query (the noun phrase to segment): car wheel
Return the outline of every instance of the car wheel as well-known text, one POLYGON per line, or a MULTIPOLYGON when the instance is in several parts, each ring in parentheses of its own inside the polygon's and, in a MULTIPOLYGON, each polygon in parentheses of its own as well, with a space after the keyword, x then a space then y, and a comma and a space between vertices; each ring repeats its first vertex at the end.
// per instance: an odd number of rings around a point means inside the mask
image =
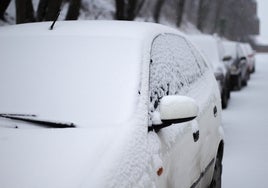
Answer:
POLYGON ((221 188, 221 183, 222 167, 222 162, 220 158, 218 156, 216 159, 215 168, 214 166, 214 171, 211 183, 209 187, 210 188, 221 188))
POLYGON ((226 89, 225 88, 222 94, 222 107, 223 109, 227 108, 228 102, 228 97, 226 89))
POLYGON ((241 90, 242 86, 242 82, 241 75, 239 75, 237 79, 237 86, 236 87, 238 91, 241 90))
POLYGON ((226 82, 226 86, 225 86, 227 91, 227 95, 228 99, 230 99, 231 93, 231 82, 229 77, 226 82))
POLYGON ((228 88, 227 95, 228 101, 230 98, 231 94, 230 90, 231 92, 230 88, 228 88))
POLYGON ((255 71, 255 65, 254 65, 252 70, 251 73, 254 73, 255 71))

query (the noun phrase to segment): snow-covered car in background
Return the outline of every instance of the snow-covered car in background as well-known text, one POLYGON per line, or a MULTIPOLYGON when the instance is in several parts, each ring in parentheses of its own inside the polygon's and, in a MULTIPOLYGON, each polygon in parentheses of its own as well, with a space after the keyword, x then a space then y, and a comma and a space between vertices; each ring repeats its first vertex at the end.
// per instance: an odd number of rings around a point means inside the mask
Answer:
POLYGON ((247 63, 246 58, 240 43, 232 41, 223 41, 223 45, 225 50, 225 56, 228 57, 228 56, 231 57, 229 63, 230 74, 231 86, 232 89, 237 88, 235 89, 240 90, 243 85, 247 85, 247 82, 249 78, 248 66, 247 63))
POLYGON ((246 58, 248 62, 248 69, 250 70, 247 70, 251 73, 254 73, 255 71, 255 51, 254 51, 249 43, 241 43, 241 45, 245 54, 246 54, 246 58))
POLYGON ((191 35, 190 38, 193 43, 198 47, 205 57, 210 62, 210 66, 213 68, 215 77, 218 82, 219 88, 221 93, 222 107, 222 108, 226 108, 228 104, 228 101, 230 97, 230 75, 224 61, 229 60, 229 59, 224 56, 224 49, 220 40, 217 38, 213 36, 207 35, 191 35))
POLYGON ((50 22, 9 26, 0 28, 0 48, 1 52, 0 77, 1 92, 0 96, 0 188, 38 188, 113 187, 119 188, 132 187, 175 187, 180 188, 218 186, 221 182, 222 159, 224 143, 221 122, 221 108, 220 95, 215 77, 202 56, 181 32, 156 24, 129 22, 89 21, 73 22, 57 22, 53 30, 49 30, 50 22))

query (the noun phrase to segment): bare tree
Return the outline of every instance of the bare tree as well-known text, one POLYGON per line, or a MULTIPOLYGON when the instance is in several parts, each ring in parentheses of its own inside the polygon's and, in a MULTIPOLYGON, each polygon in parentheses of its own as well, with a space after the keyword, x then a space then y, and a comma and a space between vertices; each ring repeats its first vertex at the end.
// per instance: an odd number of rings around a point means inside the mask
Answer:
POLYGON ((39 0, 39 2, 37 12, 37 21, 44 21, 44 20, 46 13, 48 5, 48 1, 50 0, 39 0))
POLYGON ((185 0, 178 0, 178 4, 177 15, 177 22, 176 24, 179 28, 180 26, 181 25, 184 12, 184 10, 185 0))
POLYGON ((16 0, 16 20, 17 24, 21 23, 34 22, 35 20, 34 15, 34 11, 33 7, 32 2, 31 0, 16 0))
POLYGON ((118 20, 129 20, 131 21, 135 19, 142 7, 145 1, 143 0, 137 1, 139 0, 115 0, 116 6, 116 11, 115 18, 118 20))
POLYGON ((163 6, 164 2, 164 0, 157 0, 157 3, 156 1, 153 17, 155 22, 158 23, 159 23, 159 21, 161 10, 163 6))
POLYGON ((116 7, 116 11, 115 18, 117 20, 125 20, 125 0, 115 0, 116 7))
POLYGON ((204 30, 205 24, 207 17, 207 16, 209 9, 209 0, 200 0, 199 3, 198 13, 197 28, 202 31, 204 30))
POLYGON ((134 20, 140 11, 145 1, 143 0, 139 1, 135 0, 128 0, 127 13, 127 20, 134 20))
POLYGON ((12 0, 2 0, 0 4, 0 19, 4 20, 5 22, 5 17, 4 16, 5 12, 9 5, 11 1, 12 0))
POLYGON ((222 33, 224 33, 224 22, 225 22, 223 18, 221 18, 221 16, 223 13, 222 14, 222 10, 224 7, 224 0, 217 0, 216 7, 216 11, 215 9, 216 15, 214 26, 214 32, 217 32, 221 34, 222 33))
POLYGON ((57 16, 57 15, 60 10, 61 4, 62 4, 62 0, 49 0, 48 3, 47 9, 45 17, 45 21, 50 21, 54 20, 57 16))
POLYGON ((51 21, 55 19, 57 15, 60 10, 61 4, 62 4, 62 0, 40 0, 38 5, 37 14, 37 20, 40 21, 51 21))
POLYGON ((69 6, 68 11, 66 16, 66 20, 77 20, 78 18, 81 5, 81 0, 71 0, 69 6))

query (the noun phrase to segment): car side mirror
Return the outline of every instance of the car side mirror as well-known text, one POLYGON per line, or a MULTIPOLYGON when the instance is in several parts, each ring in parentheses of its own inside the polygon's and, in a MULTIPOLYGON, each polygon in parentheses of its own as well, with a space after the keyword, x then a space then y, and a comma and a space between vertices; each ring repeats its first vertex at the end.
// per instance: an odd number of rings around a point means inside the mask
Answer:
POLYGON ((189 97, 185 96, 174 95, 170 95, 168 96, 164 96, 160 101, 160 116, 162 123, 162 124, 153 125, 149 127, 149 131, 155 130, 155 132, 157 132, 161 129, 165 127, 169 126, 173 124, 187 122, 192 120, 196 118, 198 113, 198 106, 195 100, 189 97))
POLYGON ((247 59, 245 58, 247 57, 243 56, 241 58, 240 56, 240 61, 245 60, 247 59))
POLYGON ((233 58, 230 56, 225 56, 225 58, 224 56, 222 60, 225 61, 229 61, 233 58))

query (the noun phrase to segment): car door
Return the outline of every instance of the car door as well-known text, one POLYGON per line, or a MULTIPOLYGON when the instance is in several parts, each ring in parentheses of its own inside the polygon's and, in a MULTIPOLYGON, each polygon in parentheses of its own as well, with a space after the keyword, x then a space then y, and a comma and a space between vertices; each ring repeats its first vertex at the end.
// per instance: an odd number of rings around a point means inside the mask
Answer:
MULTIPOLYGON (((192 88, 202 74, 194 56, 189 46, 184 38, 180 36, 172 34, 162 34, 155 38, 152 44, 151 54, 149 82, 149 107, 150 125, 159 123, 159 104, 162 97, 166 95, 182 95, 191 96, 190 93, 195 92, 192 88)), ((199 119, 186 123, 175 124, 169 127, 163 129, 157 134, 161 143, 160 155, 163 162, 163 175, 160 176, 157 183, 158 187, 172 187, 181 188, 190 187, 196 183, 199 179, 202 171, 202 166, 200 163, 201 151, 200 153, 201 143, 198 136, 199 132, 199 119)))
POLYGON ((219 129, 221 122, 221 106, 220 95, 216 81, 213 72, 209 68, 204 58, 194 46, 190 43, 188 43, 199 67, 202 74, 197 82, 197 86, 195 86, 198 93, 194 92, 190 95, 198 101, 201 101, 200 109, 200 113, 198 118, 200 135, 200 143, 201 141, 200 150, 200 163, 202 171, 201 175, 196 183, 199 182, 200 187, 207 187, 210 183, 213 172, 213 169, 215 161, 215 157, 217 153, 220 140, 219 129))

